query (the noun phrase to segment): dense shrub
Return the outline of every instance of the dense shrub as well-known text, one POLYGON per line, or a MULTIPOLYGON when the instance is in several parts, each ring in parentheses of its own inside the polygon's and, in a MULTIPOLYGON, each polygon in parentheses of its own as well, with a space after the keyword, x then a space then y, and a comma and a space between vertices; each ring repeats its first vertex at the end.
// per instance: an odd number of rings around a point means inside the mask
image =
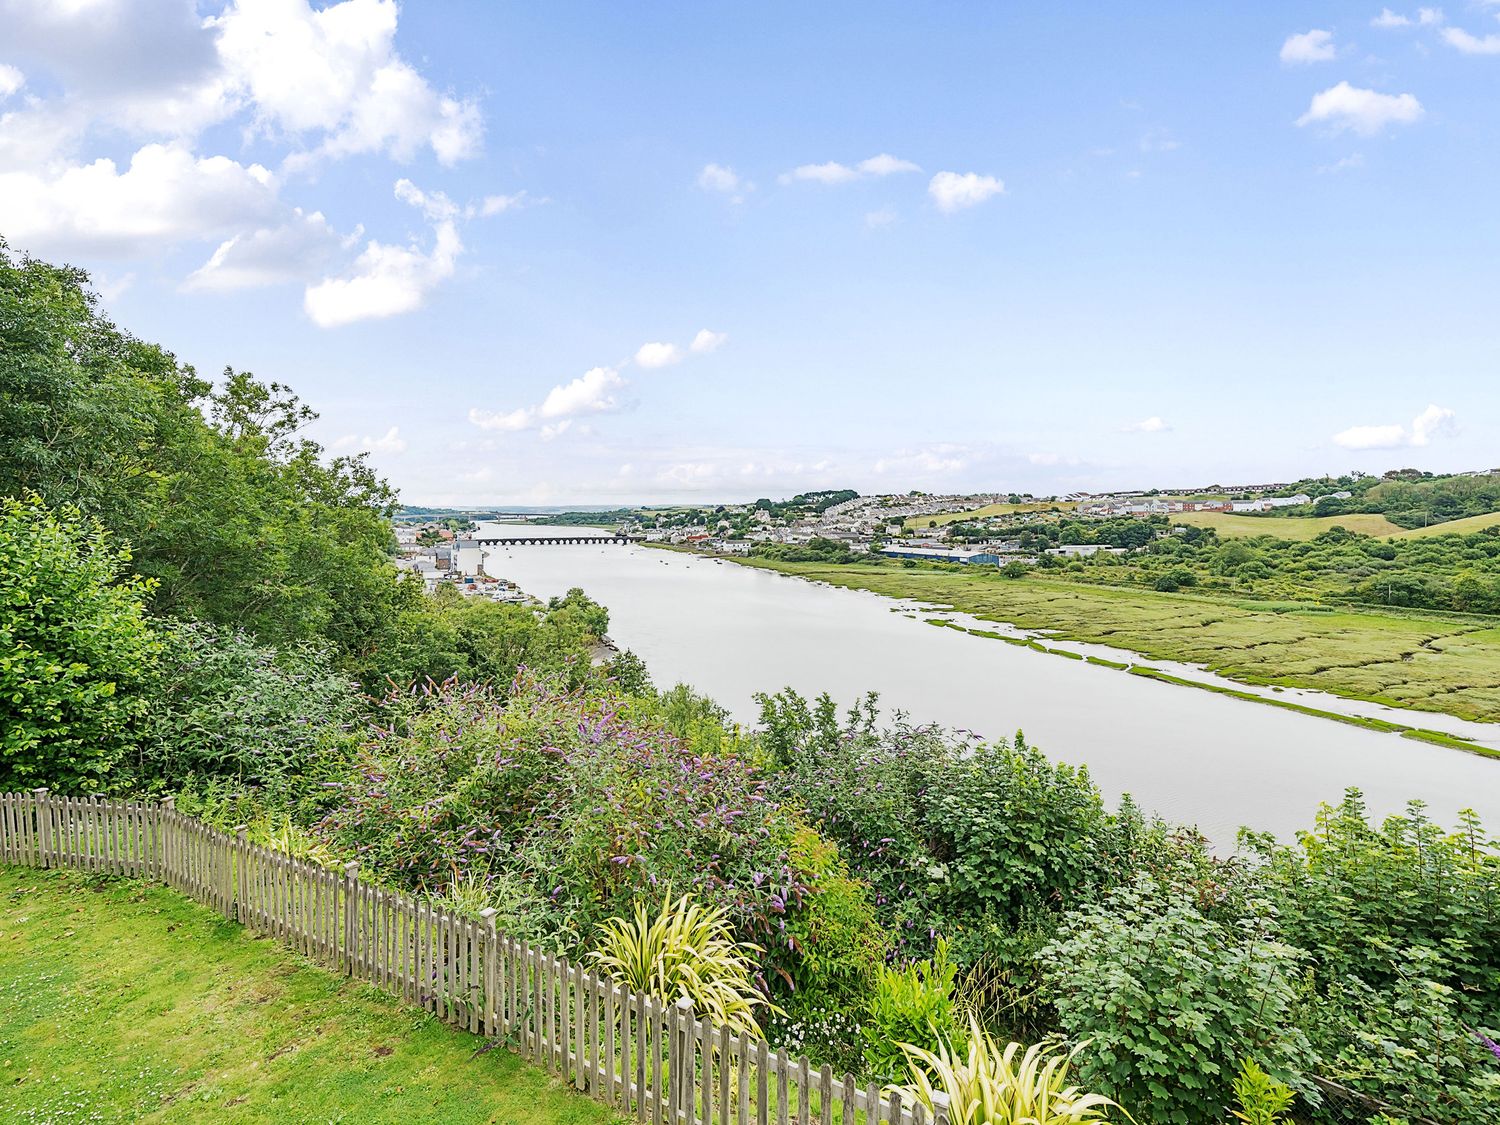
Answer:
POLYGON ((1093 1044, 1081 1057, 1080 1077, 1155 1125, 1217 1125, 1233 1098, 1232 1084, 1243 1058, 1254 1058, 1275 1078, 1305 1092, 1312 1054, 1298 1022, 1296 979, 1303 954, 1277 938, 1266 920, 1251 918, 1238 925, 1205 917, 1189 894, 1163 890, 1146 877, 1066 916, 1060 938, 1042 953, 1063 1032, 1075 1039, 1090 1038, 1093 1044))
POLYGON ((1297 844, 1280 846, 1249 833, 1244 838, 1261 860, 1254 875, 1258 890, 1275 905, 1284 937, 1309 953, 1318 982, 1326 987, 1352 976, 1380 990, 1406 979, 1406 949, 1426 950, 1431 959, 1424 972, 1432 980, 1454 988, 1459 1011, 1476 1023, 1500 1014, 1500 853, 1472 814, 1465 815, 1457 832, 1446 832, 1428 817, 1419 802, 1377 826, 1370 824, 1361 795, 1352 789, 1338 806, 1322 806, 1313 831, 1300 834, 1297 844))
POLYGON ((1305 1022, 1319 1059, 1319 1073, 1359 1092, 1373 1096, 1407 1114, 1458 1125, 1491 1125, 1500 1118, 1500 1029, 1471 1028, 1461 1017, 1461 994, 1426 974, 1439 967, 1435 956, 1421 947, 1401 951, 1402 979, 1380 991, 1353 977, 1333 982, 1311 1006, 1305 1022))
POLYGON ((143 579, 121 577, 130 555, 112 544, 98 526, 68 507, 52 513, 35 497, 23 499, 0 498, 0 791, 46 786, 72 793, 105 791, 117 787, 117 765, 132 743, 133 727, 146 705, 141 689, 159 645, 143 610, 150 588, 143 579))
POLYGON ((932 957, 899 965, 881 967, 876 976, 863 1029, 864 1059, 867 1073, 892 1082, 905 1073, 908 1056, 902 1045, 932 1051, 959 1042, 959 1019, 954 997, 957 968, 949 958, 947 943, 940 940, 932 957))
POLYGON ((805 961, 833 949, 876 948, 871 936, 852 941, 819 921, 822 896, 860 896, 861 887, 798 841, 805 827, 726 737, 700 748, 679 739, 647 716, 640 698, 626 700, 599 690, 569 692, 524 673, 504 698, 492 688, 450 684, 414 690, 388 701, 389 723, 376 731, 360 752, 356 774, 318 829, 329 842, 406 887, 432 892, 473 881, 498 893, 525 885, 531 936, 568 951, 586 947, 596 924, 611 916, 628 915, 639 896, 657 897, 670 887, 727 910, 738 938, 762 946, 760 970, 767 987, 779 994, 792 992, 805 961))
POLYGON ((149 707, 141 723, 139 745, 132 762, 137 788, 175 788, 195 780, 219 778, 254 787, 302 788, 319 779, 328 780, 347 767, 355 725, 365 717, 365 707, 352 681, 333 670, 326 654, 306 644, 278 650, 258 644, 244 631, 195 622, 165 622, 162 627, 163 649, 151 678, 149 707))

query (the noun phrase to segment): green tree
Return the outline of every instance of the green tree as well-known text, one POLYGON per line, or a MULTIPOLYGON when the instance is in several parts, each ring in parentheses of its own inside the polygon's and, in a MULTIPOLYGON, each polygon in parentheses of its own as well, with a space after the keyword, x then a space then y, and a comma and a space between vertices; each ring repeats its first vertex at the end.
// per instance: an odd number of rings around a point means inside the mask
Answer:
POLYGON ((122 576, 130 555, 72 508, 51 513, 35 495, 24 499, 0 498, 0 791, 46 785, 70 792, 93 792, 113 788, 115 767, 131 743, 132 727, 143 711, 146 701, 140 690, 159 645, 143 608, 151 586, 143 579, 122 576))

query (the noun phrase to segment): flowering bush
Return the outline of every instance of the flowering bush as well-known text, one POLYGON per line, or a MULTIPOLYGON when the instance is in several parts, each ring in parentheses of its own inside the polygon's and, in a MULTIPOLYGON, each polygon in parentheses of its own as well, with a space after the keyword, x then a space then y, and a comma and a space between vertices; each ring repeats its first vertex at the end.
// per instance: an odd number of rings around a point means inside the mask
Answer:
MULTIPOLYGON (((595 925, 610 917, 629 915, 639 898, 656 899, 670 886, 724 911, 738 939, 761 946, 758 971, 763 988, 781 996, 793 992, 811 958, 834 956, 841 949, 879 949, 865 893, 830 856, 836 856, 774 794, 733 738, 719 736, 698 746, 668 733, 640 697, 628 700, 595 688, 573 691, 523 672, 503 696, 492 688, 451 684, 414 689, 386 701, 388 720, 362 748, 355 773, 317 829, 324 839, 413 890, 433 892, 475 879, 510 898, 520 885, 529 888, 520 915, 536 936, 574 953, 589 944, 595 925), (842 896, 844 917, 859 933, 852 937, 833 923, 821 903, 834 894, 842 896)), ((495 902, 503 917, 516 905, 508 900, 495 902)))

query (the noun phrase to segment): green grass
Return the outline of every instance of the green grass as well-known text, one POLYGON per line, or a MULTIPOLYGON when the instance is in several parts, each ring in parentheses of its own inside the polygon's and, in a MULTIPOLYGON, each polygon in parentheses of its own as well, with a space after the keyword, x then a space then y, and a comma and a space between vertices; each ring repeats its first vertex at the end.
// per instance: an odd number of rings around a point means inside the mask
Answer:
POLYGON ((475 1056, 485 1042, 402 1005, 373 987, 351 983, 159 886, 76 873, 0 868, 0 1120, 15 1122, 473 1122, 577 1125, 615 1120, 608 1111, 500 1048, 475 1056))
POLYGON ((940 526, 974 519, 1023 513, 1053 511, 1071 511, 1077 508, 1076 502, 1054 502, 1014 503, 997 503, 966 511, 950 512, 911 517, 906 520, 906 528, 918 532, 928 529, 930 522, 940 526))
POLYGON ((1349 531, 1380 537, 1405 534, 1404 530, 1381 514, 1359 513, 1326 517, 1275 517, 1216 512, 1185 512, 1172 514, 1168 517, 1173 524, 1183 524, 1214 528, 1221 537, 1240 537, 1268 535, 1287 540, 1306 541, 1336 525, 1349 531))
POLYGON ((1415 613, 1387 614, 1372 610, 1338 610, 1292 602, 1273 605, 1235 598, 1089 585, 1037 575, 1008 581, 989 568, 954 572, 873 564, 798 564, 752 559, 747 563, 817 580, 960 610, 987 620, 1050 632, 1059 639, 1098 642, 1140 653, 1149 658, 1202 664, 1230 679, 1250 684, 1311 688, 1358 699, 1488 721, 1500 721, 1500 630, 1484 622, 1415 613))
POLYGON ((1496 512, 1454 520, 1447 522, 1409 530, 1404 530, 1399 533, 1401 538, 1424 538, 1450 534, 1472 534, 1496 526, 1500 526, 1500 512, 1496 512))

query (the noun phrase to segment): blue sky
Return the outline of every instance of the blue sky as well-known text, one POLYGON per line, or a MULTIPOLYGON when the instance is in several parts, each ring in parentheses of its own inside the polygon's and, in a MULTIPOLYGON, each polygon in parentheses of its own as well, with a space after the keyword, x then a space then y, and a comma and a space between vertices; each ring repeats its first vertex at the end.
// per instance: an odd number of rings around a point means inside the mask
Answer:
POLYGON ((1422 9, 1357 3, 1247 5, 475 3, 129 0, 0 1, 0 230, 14 247, 90 268, 113 317, 211 374, 229 364, 289 383, 323 413, 316 435, 334 449, 364 448, 410 502, 476 504, 750 498, 815 488, 1039 491, 1257 480, 1407 465, 1439 470, 1500 466, 1500 217, 1500 3, 1422 9))

